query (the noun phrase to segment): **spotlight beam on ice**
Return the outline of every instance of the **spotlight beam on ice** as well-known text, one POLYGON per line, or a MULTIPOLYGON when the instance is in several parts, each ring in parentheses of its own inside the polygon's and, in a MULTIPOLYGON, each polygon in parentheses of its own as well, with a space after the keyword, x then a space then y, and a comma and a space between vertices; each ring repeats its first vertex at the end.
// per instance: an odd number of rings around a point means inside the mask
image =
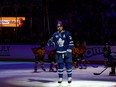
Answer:
POLYGON ((21 77, 19 78, 15 78, 7 80, 7 83, 14 85, 28 87, 115 87, 116 83, 116 82, 101 81, 93 81, 79 80, 75 80, 70 84, 69 85, 67 81, 65 78, 61 84, 58 84, 57 82, 57 78, 45 78, 35 77, 37 78, 33 77, 21 77))

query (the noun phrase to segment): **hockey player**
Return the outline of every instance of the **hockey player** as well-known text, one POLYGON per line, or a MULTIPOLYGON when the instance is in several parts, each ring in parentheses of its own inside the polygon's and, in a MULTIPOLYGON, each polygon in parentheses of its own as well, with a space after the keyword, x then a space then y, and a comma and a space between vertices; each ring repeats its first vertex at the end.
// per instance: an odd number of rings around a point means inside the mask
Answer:
POLYGON ((109 75, 115 75, 115 69, 116 67, 115 62, 113 65, 110 60, 114 58, 111 52, 111 48, 109 44, 107 42, 103 48, 104 59, 105 65, 106 66, 108 66, 109 62, 111 63, 110 68, 111 66, 111 73, 110 71, 109 75))
POLYGON ((79 44, 80 43, 76 42, 72 51, 72 56, 74 68, 78 68, 78 64, 79 52, 79 44))
POLYGON ((74 45, 73 42, 72 38, 71 33, 63 29, 63 25, 61 21, 58 21, 57 25, 57 29, 58 31, 53 34, 51 38, 50 38, 48 42, 48 46, 52 45, 50 46, 55 46, 56 50, 56 60, 58 64, 58 74, 59 78, 58 83, 62 83, 63 79, 63 71, 64 63, 67 70, 68 82, 69 83, 71 83, 72 79, 72 49, 74 45))
POLYGON ((111 73, 110 71, 109 75, 116 75, 116 53, 111 53, 108 60, 109 60, 109 62, 111 69, 111 73))
POLYGON ((81 63, 85 66, 81 66, 80 69, 86 69, 87 68, 86 64, 87 60, 85 59, 86 47, 82 41, 79 46, 79 59, 80 63, 81 63))
POLYGON ((34 72, 38 72, 37 71, 38 62, 40 62, 41 67, 43 71, 46 71, 44 65, 44 59, 45 51, 45 47, 42 43, 41 46, 37 48, 32 48, 32 50, 35 56, 35 61, 34 68, 34 72))
POLYGON ((111 48, 108 43, 105 43, 104 47, 103 48, 104 61, 105 66, 107 66, 108 60, 108 59, 110 56, 111 52, 111 48))
POLYGON ((50 66, 49 71, 52 72, 50 71, 55 72, 53 68, 53 65, 56 69, 56 72, 58 70, 56 60, 56 51, 54 50, 50 50, 49 55, 48 53, 48 57, 50 61, 50 66))

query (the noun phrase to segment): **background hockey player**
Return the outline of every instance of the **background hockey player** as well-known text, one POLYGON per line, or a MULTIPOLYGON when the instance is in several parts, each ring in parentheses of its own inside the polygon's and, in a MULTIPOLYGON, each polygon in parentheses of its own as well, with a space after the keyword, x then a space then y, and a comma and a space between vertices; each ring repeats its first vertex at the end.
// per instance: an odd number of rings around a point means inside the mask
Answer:
POLYGON ((41 67, 44 72, 45 70, 44 65, 44 61, 45 49, 45 45, 43 44, 41 44, 40 47, 34 48, 32 48, 32 50, 35 56, 35 60, 34 63, 35 61, 34 68, 34 72, 37 72, 37 67, 38 69, 37 65, 38 67, 38 62, 40 62, 41 67))
POLYGON ((50 66, 49 71, 52 72, 50 71, 54 72, 53 65, 56 69, 57 72, 58 69, 56 61, 56 50, 50 50, 49 55, 48 53, 48 57, 50 61, 50 66))
POLYGON ((107 43, 106 43, 103 48, 104 61, 105 65, 107 66, 108 59, 110 56, 111 52, 111 48, 109 44, 107 43))

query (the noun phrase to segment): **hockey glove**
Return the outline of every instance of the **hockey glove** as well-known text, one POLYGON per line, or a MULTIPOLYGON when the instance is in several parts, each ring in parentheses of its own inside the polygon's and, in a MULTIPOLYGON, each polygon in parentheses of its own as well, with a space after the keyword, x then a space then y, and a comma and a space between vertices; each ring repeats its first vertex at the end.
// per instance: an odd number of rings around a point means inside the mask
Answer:
POLYGON ((71 49, 67 49, 66 54, 65 53, 66 58, 68 58, 72 52, 72 50, 71 49))

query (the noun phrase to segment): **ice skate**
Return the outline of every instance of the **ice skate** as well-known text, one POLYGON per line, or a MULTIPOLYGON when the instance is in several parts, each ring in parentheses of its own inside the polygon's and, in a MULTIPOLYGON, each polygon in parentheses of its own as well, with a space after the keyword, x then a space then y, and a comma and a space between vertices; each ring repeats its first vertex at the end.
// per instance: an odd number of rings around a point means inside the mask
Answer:
POLYGON ((68 79, 68 83, 71 83, 72 82, 72 78, 70 76, 68 79))
POLYGON ((62 83, 63 79, 64 78, 59 78, 58 83, 62 83))

